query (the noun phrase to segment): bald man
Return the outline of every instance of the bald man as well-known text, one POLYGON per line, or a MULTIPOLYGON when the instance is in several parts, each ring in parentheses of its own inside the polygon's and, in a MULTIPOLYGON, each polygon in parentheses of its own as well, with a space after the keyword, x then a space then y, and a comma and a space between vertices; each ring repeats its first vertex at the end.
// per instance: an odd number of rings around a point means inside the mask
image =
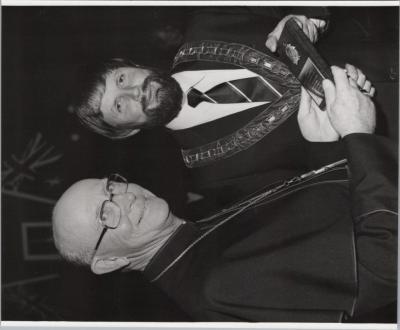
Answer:
POLYGON ((68 260, 89 266, 94 273, 102 274, 118 270, 141 270, 149 280, 160 288, 196 321, 339 322, 371 312, 396 300, 397 220, 397 162, 396 147, 385 138, 373 135, 375 120, 374 104, 368 96, 362 94, 341 68, 332 68, 335 83, 323 81, 327 102, 327 112, 320 112, 306 95, 300 106, 298 121, 305 137, 317 142, 327 134, 337 134, 346 151, 347 159, 340 160, 257 193, 209 217, 193 223, 174 216, 167 203, 142 187, 129 183, 120 175, 114 174, 105 179, 86 179, 75 184, 64 193, 54 209, 53 222, 54 238, 58 250, 68 260))

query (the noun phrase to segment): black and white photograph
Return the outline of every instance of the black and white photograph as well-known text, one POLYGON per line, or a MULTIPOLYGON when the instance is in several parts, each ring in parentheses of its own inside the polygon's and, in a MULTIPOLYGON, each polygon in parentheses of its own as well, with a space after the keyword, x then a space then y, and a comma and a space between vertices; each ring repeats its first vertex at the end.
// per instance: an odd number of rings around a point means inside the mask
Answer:
MULTIPOLYGON (((299 329, 309 329, 306 324, 337 325, 339 330, 357 324, 367 327, 374 324, 382 329, 397 328, 398 212, 399 40, 399 5, 397 1, 240 2, 131 1, 18 3, 11 1, 2 5, 1 89, 2 121, 1 322, 8 326, 18 322, 97 323, 170 325, 228 324, 243 325, 299 324, 299 329), (315 100, 305 83, 282 56, 280 38, 287 22, 295 24, 308 49, 320 58, 329 74, 318 80, 319 101, 315 100)), ((301 43, 286 44, 286 55, 295 62, 304 63, 307 59, 301 43)))

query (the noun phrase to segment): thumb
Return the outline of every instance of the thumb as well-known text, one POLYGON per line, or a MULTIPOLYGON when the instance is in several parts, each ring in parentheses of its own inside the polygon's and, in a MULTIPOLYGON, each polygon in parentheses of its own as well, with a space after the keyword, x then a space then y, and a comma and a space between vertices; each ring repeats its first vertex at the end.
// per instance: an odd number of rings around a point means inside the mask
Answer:
POLYGON ((267 40, 265 44, 268 49, 273 52, 275 52, 277 48, 278 38, 274 35, 276 34, 271 33, 270 35, 269 33, 267 40))
POLYGON ((319 23, 318 28, 320 29, 324 29, 326 26, 326 22, 324 20, 320 20, 319 23))
POLYGON ((311 97, 304 87, 301 87, 301 97, 300 101, 298 114, 298 118, 300 118, 304 117, 310 113, 311 107, 311 97))
POLYGON ((333 103, 335 99, 336 89, 335 84, 334 86, 333 82, 328 79, 324 79, 326 80, 323 80, 322 85, 324 91, 326 104, 328 109, 330 109, 331 104, 333 103))
POLYGON ((309 20, 314 23, 314 25, 318 28, 316 29, 323 30, 326 26, 326 21, 324 20, 312 18, 309 20))
POLYGON ((279 22, 275 28, 268 36, 265 44, 268 49, 273 52, 275 52, 277 48, 278 41, 280 37, 284 27, 286 23, 293 15, 289 15, 287 16, 286 16, 279 22))

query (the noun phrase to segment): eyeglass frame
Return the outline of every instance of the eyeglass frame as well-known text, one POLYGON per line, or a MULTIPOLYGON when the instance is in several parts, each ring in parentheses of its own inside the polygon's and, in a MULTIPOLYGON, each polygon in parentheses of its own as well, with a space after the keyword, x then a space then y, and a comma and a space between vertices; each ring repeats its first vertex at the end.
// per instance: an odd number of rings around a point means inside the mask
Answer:
POLYGON ((115 205, 121 210, 119 205, 117 204, 112 200, 115 195, 121 195, 126 193, 128 189, 128 182, 126 178, 121 175, 117 173, 111 173, 107 178, 106 184, 106 188, 107 194, 108 192, 110 196, 108 199, 104 200, 101 206, 99 215, 98 220, 100 224, 101 224, 103 228, 101 233, 97 241, 94 249, 92 255, 92 259, 93 259, 95 255, 104 236, 108 229, 114 229, 118 227, 120 222, 121 214, 120 213, 119 218, 116 227, 112 227, 108 226, 102 220, 102 216, 105 204, 109 202, 113 203, 115 205), (109 191, 109 188, 110 182, 123 183, 125 184, 126 188, 125 187, 125 192, 121 193, 115 194, 109 191), (116 181, 111 179, 115 177, 116 176, 121 179, 123 180, 121 181, 116 181))

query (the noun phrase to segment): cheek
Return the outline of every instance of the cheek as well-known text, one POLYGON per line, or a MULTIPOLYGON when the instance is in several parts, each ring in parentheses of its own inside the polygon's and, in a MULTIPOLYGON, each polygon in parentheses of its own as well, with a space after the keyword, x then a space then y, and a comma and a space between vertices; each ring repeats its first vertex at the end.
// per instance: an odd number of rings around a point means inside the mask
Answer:
POLYGON ((169 206, 164 200, 156 198, 157 199, 153 199, 146 216, 142 221, 140 228, 141 231, 154 231, 156 232, 164 228, 166 224, 166 219, 168 218, 169 210, 169 206))
POLYGON ((146 208, 148 208, 144 216, 139 224, 133 223, 126 217, 121 218, 121 221, 119 226, 117 235, 119 240, 118 244, 122 247, 124 246, 134 248, 153 240, 161 230, 168 226, 167 220, 169 213, 169 208, 167 203, 163 200, 158 198, 153 198, 146 208))
POLYGON ((120 224, 118 228, 118 235, 121 239, 121 241, 125 242, 129 242, 133 234, 135 234, 137 231, 134 224, 131 223, 128 218, 124 217, 123 219, 122 217, 120 224))
POLYGON ((136 251, 141 249, 144 245, 143 242, 146 238, 146 233, 141 232, 138 228, 135 228, 135 226, 130 224, 126 222, 126 223, 121 224, 119 233, 118 237, 119 251, 125 253, 125 255, 131 254, 136 251))
POLYGON ((139 124, 144 123, 146 120, 146 116, 143 111, 141 103, 134 100, 130 100, 128 107, 124 114, 125 116, 125 121, 128 123, 134 123, 132 122, 139 124))

